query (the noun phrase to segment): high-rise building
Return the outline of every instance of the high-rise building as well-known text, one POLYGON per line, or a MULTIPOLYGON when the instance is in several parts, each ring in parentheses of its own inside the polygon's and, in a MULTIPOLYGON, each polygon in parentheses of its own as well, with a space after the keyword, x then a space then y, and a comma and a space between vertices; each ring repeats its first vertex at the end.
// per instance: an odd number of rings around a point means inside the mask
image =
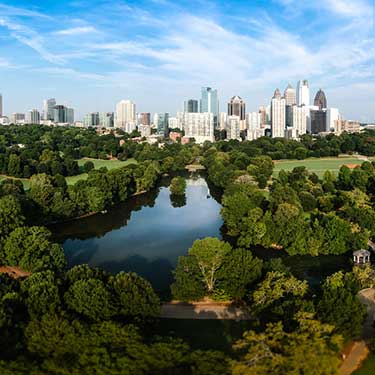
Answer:
POLYGON ((220 112, 219 119, 219 129, 221 130, 225 130, 227 126, 227 122, 228 114, 225 112, 220 112))
POLYGON ((307 80, 302 80, 298 82, 297 87, 297 102, 298 106, 303 106, 301 105, 309 106, 310 104, 310 93, 309 84, 307 80))
POLYGON ((138 130, 141 134, 141 137, 147 137, 151 135, 151 126, 146 124, 141 124, 139 125, 138 126, 138 130))
POLYGON ((49 99, 47 99, 43 101, 43 119, 45 120, 49 120, 54 121, 54 108, 56 105, 56 100, 53 98, 49 99))
POLYGON ((16 124, 24 124, 25 122, 25 114, 23 113, 13 113, 10 118, 11 123, 16 124))
POLYGON ((99 126, 102 127, 106 128, 110 128, 114 126, 114 113, 112 112, 102 112, 100 113, 99 114, 99 126))
POLYGON ((352 133, 359 133, 361 130, 360 122, 340 119, 335 121, 335 125, 334 130, 337 135, 339 135, 343 132, 352 133))
POLYGON ((314 106, 320 107, 319 108, 319 110, 326 109, 327 107, 327 101, 325 93, 321 90, 323 89, 319 89, 319 90, 316 95, 314 101, 314 106))
POLYGON ((310 110, 311 124, 311 134, 316 134, 327 131, 327 114, 326 110, 310 110))
POLYGON ((0 117, 4 116, 3 115, 3 101, 2 94, 0 94, 0 117))
POLYGON ((333 131, 335 128, 335 121, 338 121, 340 118, 339 110, 336 108, 328 108, 327 111, 327 118, 326 131, 333 131))
POLYGON ((142 125, 146 125, 150 126, 151 124, 151 117, 150 113, 140 113, 138 116, 138 123, 142 125))
POLYGON ((97 112, 92 112, 86 114, 83 121, 85 127, 94 127, 99 126, 99 113, 97 112))
POLYGON ((157 129, 157 134, 166 137, 168 136, 169 124, 169 114, 167 113, 156 113, 154 117, 154 125, 157 129))
POLYGON ((235 140, 235 139, 239 140, 241 139, 240 134, 241 130, 240 127, 240 121, 241 121, 239 116, 235 116, 229 115, 227 119, 227 137, 225 137, 229 140, 235 140))
POLYGON ((259 107, 260 121, 260 126, 261 128, 265 128, 266 125, 269 124, 269 116, 268 111, 269 113, 267 106, 261 106, 259 107))
POLYGON ((184 102, 184 112, 193 113, 198 113, 198 100, 190 99, 184 102))
POLYGON ((246 107, 245 103, 240 96, 233 96, 228 104, 228 116, 238 116, 242 122, 246 117, 246 107))
POLYGON ((116 106, 116 126, 120 128, 122 127, 126 127, 127 124, 136 124, 136 106, 132 101, 128 100, 121 100, 116 106))
POLYGON ((292 126, 292 109, 293 105, 296 105, 296 92, 295 90, 290 83, 289 83, 287 87, 284 92, 284 95, 286 103, 286 125, 288 126, 292 126))
POLYGON ((66 122, 69 124, 74 124, 74 109, 70 107, 67 107, 66 110, 66 122))
POLYGON ((219 108, 219 102, 218 97, 217 90, 209 87, 202 87, 201 92, 202 98, 201 96, 200 105, 200 113, 212 113, 214 118, 214 125, 216 128, 218 124, 219 108))
POLYGON ((182 129, 182 127, 181 123, 180 118, 176 117, 169 117, 168 124, 169 128, 172 129, 182 129))
POLYGON ((309 119, 310 111, 308 107, 304 106, 299 107, 301 106, 294 105, 293 107, 292 105, 292 118, 291 125, 296 131, 296 136, 298 137, 304 134, 306 134, 309 123, 309 119))
POLYGON ((62 105, 56 105, 55 107, 54 105, 54 110, 53 121, 56 123, 67 123, 67 114, 66 107, 62 105))
POLYGON ((273 97, 271 103, 271 134, 273 138, 278 137, 284 137, 285 133, 286 123, 286 107, 285 98, 281 96, 279 89, 276 89, 273 97))
POLYGON ((182 122, 183 128, 186 137, 194 138, 197 143, 203 143, 206 141, 214 142, 214 117, 213 113, 205 112, 207 113, 190 113, 184 112, 182 115, 182 122))
POLYGON ((40 114, 38 110, 37 109, 33 109, 29 111, 28 110, 27 117, 27 123, 32 124, 40 124, 40 114))

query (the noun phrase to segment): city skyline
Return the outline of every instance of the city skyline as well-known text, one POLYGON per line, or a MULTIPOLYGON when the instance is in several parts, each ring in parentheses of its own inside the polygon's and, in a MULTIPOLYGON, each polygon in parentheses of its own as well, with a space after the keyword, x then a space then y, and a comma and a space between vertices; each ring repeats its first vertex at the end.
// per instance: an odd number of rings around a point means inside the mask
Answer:
POLYGON ((364 122, 374 122, 375 109, 371 102, 375 92, 373 8, 370 1, 360 0, 354 4, 348 0, 331 0, 319 5, 309 1, 303 3, 290 0, 260 1, 251 6, 241 1, 232 2, 182 1, 177 5, 166 0, 114 2, 108 3, 93 1, 55 2, 33 1, 33 5, 26 1, 17 0, 10 2, 0 1, 0 73, 2 78, 0 90, 4 98, 4 113, 9 114, 39 108, 43 99, 55 97, 59 103, 74 107, 77 111, 77 118, 83 118, 86 113, 94 111, 105 112, 114 110, 113 105, 123 99, 133 99, 140 112, 176 112, 187 98, 199 98, 199 87, 213 87, 218 90, 221 112, 232 95, 242 96, 250 112, 269 102, 270 95, 276 87, 285 88, 289 82, 295 87, 298 80, 306 79, 311 83, 310 90, 314 94, 322 86, 330 101, 330 106, 340 108, 345 118, 354 118, 364 122))

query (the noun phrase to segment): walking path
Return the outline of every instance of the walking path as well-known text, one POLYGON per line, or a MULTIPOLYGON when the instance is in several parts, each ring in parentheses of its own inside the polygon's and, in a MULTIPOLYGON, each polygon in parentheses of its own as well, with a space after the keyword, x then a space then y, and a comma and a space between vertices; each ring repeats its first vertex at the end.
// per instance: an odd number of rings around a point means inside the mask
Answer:
POLYGON ((161 307, 161 318, 184 319, 210 319, 233 320, 249 320, 250 318, 249 314, 244 309, 227 302, 218 302, 206 300, 204 301, 189 303, 185 303, 176 301, 174 302, 164 303, 161 307))
POLYGON ((366 343, 372 339, 375 335, 375 328, 373 327, 373 323, 375 319, 375 289, 371 288, 363 290, 359 292, 358 297, 363 304, 367 306, 367 317, 363 325, 362 340, 354 342, 354 343, 349 353, 342 363, 341 370, 341 375, 351 375, 355 371, 361 367, 362 363, 367 357, 369 353, 369 349, 366 343))

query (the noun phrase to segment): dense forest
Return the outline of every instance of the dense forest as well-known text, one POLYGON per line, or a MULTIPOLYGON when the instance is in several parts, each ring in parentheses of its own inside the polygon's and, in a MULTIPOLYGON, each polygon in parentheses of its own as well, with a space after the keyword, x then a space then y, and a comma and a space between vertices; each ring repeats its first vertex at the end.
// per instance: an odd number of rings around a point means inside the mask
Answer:
MULTIPOLYGON (((306 280, 299 280, 279 258, 264 262, 252 254, 251 247, 275 248, 292 256, 342 254, 365 247, 375 231, 373 206, 375 190, 375 165, 367 161, 354 170, 342 166, 337 176, 327 172, 322 179, 301 167, 272 178, 274 159, 324 156, 355 152, 370 155, 375 154, 375 139, 371 132, 321 138, 304 137, 301 142, 264 138, 251 142, 224 142, 182 145, 178 143, 167 143, 162 146, 127 141, 120 147, 118 138, 112 135, 101 137, 89 129, 30 127, 0 127, 0 154, 2 173, 8 174, 11 155, 19 157, 20 172, 28 165, 37 168, 30 170, 30 189, 26 191, 17 179, 6 179, 0 182, 0 264, 19 267, 30 275, 16 279, 0 273, 0 369, 4 375, 101 374, 193 374, 274 375, 295 374, 337 374, 343 344, 360 335, 366 309, 355 296, 359 290, 372 285, 375 275, 370 267, 354 267, 351 272, 340 271, 326 278, 320 287, 313 289, 306 280), (108 274, 102 270, 83 265, 68 269, 62 246, 53 242, 50 231, 41 225, 107 209, 135 194, 153 189, 163 174, 181 172, 189 163, 202 163, 206 168, 209 181, 222 190, 222 216, 230 243, 212 237, 195 241, 186 256, 180 257, 171 287, 172 297, 182 301, 194 301, 206 297, 219 301, 232 299, 251 315, 250 327, 228 352, 194 349, 181 339, 157 335, 160 300, 149 282, 133 273, 108 274), (86 156, 99 157, 101 152, 123 158, 134 157, 138 163, 109 171, 105 168, 89 170, 87 179, 68 186, 63 173, 52 173, 51 164, 41 172, 36 165, 51 155, 61 164, 86 156)), ((182 195, 186 184, 179 177, 174 179, 174 194, 182 195)))

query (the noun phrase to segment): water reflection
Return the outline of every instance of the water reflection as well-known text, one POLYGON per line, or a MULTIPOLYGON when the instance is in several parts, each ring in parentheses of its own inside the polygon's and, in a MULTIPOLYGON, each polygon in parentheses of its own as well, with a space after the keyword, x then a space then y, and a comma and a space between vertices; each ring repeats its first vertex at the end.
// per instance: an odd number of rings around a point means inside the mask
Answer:
POLYGON ((204 178, 196 176, 187 180, 187 187, 185 196, 172 198, 168 186, 168 181, 164 181, 160 187, 145 195, 134 197, 129 201, 114 208, 106 214, 93 216, 63 224, 57 225, 52 228, 56 238, 62 242, 70 266, 85 263, 105 269, 112 272, 127 271, 134 271, 151 281, 157 290, 167 290, 172 280, 172 272, 177 262, 178 256, 184 255, 195 240, 209 236, 220 237, 220 228, 222 224, 220 213, 220 204, 213 198, 204 178))

